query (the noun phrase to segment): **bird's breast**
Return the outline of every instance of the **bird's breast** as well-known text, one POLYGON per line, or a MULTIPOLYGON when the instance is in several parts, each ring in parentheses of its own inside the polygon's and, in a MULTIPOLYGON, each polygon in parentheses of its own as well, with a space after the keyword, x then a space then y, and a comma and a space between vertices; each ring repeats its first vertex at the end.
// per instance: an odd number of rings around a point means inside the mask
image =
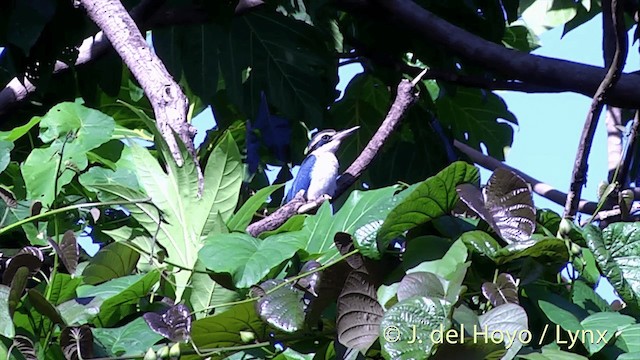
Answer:
POLYGON ((331 153, 327 153, 316 157, 314 165, 311 174, 311 180, 309 188, 307 192, 307 199, 313 200, 325 194, 333 196, 335 191, 339 165, 337 158, 331 153))

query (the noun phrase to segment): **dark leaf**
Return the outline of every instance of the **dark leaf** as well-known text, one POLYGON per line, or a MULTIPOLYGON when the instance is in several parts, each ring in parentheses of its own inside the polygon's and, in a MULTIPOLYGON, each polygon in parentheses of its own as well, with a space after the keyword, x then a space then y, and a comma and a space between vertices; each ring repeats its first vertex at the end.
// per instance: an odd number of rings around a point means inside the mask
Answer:
MULTIPOLYGON (((320 285, 321 273, 320 271, 314 271, 314 272, 304 277, 297 280, 296 285, 297 286, 315 297, 319 296, 318 295, 317 291, 320 285)), ((321 267, 321 264, 315 261, 309 261, 304 265, 300 271, 301 274, 306 273, 312 271, 321 267)))
POLYGON ((143 316, 150 328, 155 332, 173 341, 181 342, 189 340, 191 335, 191 318, 189 310, 184 304, 178 304, 166 310, 163 314, 151 313, 152 312, 146 313, 143 316))
MULTIPOLYGON (((342 256, 354 250, 355 246, 352 238, 350 234, 342 232, 338 232, 334 237, 334 244, 342 256)), ((364 264, 364 260, 362 256, 358 253, 348 257, 346 261, 352 269, 356 269, 360 268, 364 264)))
POLYGON ((33 246, 28 246, 21 248, 16 255, 21 254, 30 254, 36 257, 42 262, 44 262, 44 256, 41 249, 37 247, 33 246))
POLYGON ((510 303, 519 304, 518 292, 517 289, 516 282, 510 274, 506 273, 501 273, 497 278, 495 283, 487 282, 483 283, 482 288, 482 293, 491 303, 495 307, 503 304, 510 303))
POLYGON ((60 344, 63 350, 64 355, 67 360, 89 359, 93 357, 93 335, 90 326, 85 324, 79 327, 67 327, 62 330, 60 337, 60 344))
POLYGON ((478 189, 468 184, 459 185, 456 189, 462 201, 492 227, 507 243, 522 242, 530 239, 535 229, 536 214, 530 186, 520 176, 505 168, 498 168, 494 172, 481 194, 478 189))
POLYGON ((16 335, 13 340, 13 346, 18 349, 18 350, 26 360, 38 360, 35 349, 34 344, 31 339, 25 336, 21 335, 16 335))
POLYGON ((352 270, 347 279, 338 300, 338 308, 337 313, 336 328, 338 335, 338 341, 345 346, 363 351, 368 349, 378 337, 381 322, 384 312, 377 300, 376 290, 365 268, 361 268, 352 270))
POLYGON ((16 208, 18 204, 18 203, 15 197, 9 190, 5 189, 2 187, 0 187, 0 199, 1 199, 5 202, 8 207, 12 208, 16 208))
POLYGON ((8 301, 10 314, 13 315, 16 308, 19 303, 22 296, 23 292, 26 287, 27 281, 29 274, 29 269, 26 267, 20 267, 16 272, 11 282, 10 291, 8 301))
POLYGON ((34 216, 39 215, 43 207, 42 201, 36 200, 32 202, 30 214, 31 212, 31 216, 34 216))
POLYGON ((17 271, 21 267, 25 267, 29 269, 29 273, 32 274, 36 273, 40 268, 42 264, 42 261, 34 255, 25 253, 21 254, 18 254, 10 259, 5 270, 3 274, 3 284, 10 284, 17 271))
MULTIPOLYGON (((275 155, 276 159, 284 163, 290 162, 289 150, 292 130, 291 123, 287 120, 277 116, 270 114, 266 96, 262 91, 260 105, 256 119, 251 129, 259 131, 261 140, 271 152, 275 155)), ((249 167, 253 165, 257 167, 257 164, 253 164, 249 163, 249 167)), ((255 151, 255 145, 251 148, 255 151)))
POLYGON ((59 245, 55 243, 55 241, 50 238, 48 239, 50 243, 63 263, 68 272, 71 274, 75 273, 78 264, 79 254, 79 249, 75 235, 72 230, 67 230, 64 234, 62 240, 59 245))
POLYGON ((40 292, 35 289, 30 289, 27 293, 30 302, 37 311, 48 318, 53 322, 63 326, 66 324, 62 317, 60 313, 56 307, 43 296, 40 292))

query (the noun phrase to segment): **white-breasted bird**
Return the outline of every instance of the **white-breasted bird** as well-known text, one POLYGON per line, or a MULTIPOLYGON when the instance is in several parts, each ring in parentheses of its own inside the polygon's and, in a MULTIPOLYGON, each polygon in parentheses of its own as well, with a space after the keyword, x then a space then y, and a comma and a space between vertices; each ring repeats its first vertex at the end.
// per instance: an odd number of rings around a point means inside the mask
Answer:
POLYGON ((302 163, 290 189, 285 198, 285 203, 291 201, 300 190, 305 190, 304 197, 308 200, 314 200, 324 195, 333 197, 336 189, 336 180, 338 176, 339 164, 335 154, 344 139, 358 130, 361 126, 356 126, 349 129, 338 131, 332 129, 328 129, 317 132, 311 139, 305 151, 306 157, 302 163))

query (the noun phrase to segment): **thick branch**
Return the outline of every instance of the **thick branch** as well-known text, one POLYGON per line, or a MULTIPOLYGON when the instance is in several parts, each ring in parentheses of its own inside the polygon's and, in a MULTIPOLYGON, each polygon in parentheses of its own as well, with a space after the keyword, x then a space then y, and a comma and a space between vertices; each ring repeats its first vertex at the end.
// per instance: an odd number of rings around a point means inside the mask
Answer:
MULTIPOLYGON (((534 192, 543 197, 559 205, 565 205, 567 194, 560 191, 551 186, 532 177, 521 171, 510 166, 467 145, 454 139, 454 146, 460 151, 465 154, 475 163, 489 170, 493 171, 500 167, 506 168, 520 175, 526 182, 530 183, 534 192)), ((592 213, 596 211, 597 203, 584 200, 579 201, 579 210, 584 213, 592 213)))
MULTIPOLYGON (((595 92, 606 73, 605 69, 573 62, 534 55, 506 48, 498 44, 488 41, 449 23, 409 0, 369 0, 349 1, 341 0, 337 2, 347 11, 356 16, 361 12, 376 6, 384 10, 385 18, 380 20, 391 26, 403 27, 408 30, 407 36, 417 36, 424 41, 437 43, 449 51, 509 79, 516 79, 528 84, 535 84, 592 96, 595 92)), ((607 95, 606 103, 624 108, 640 108, 640 77, 636 74, 628 74, 621 77, 617 84, 607 95)))
POLYGON ((162 62, 148 45, 133 20, 119 0, 84 0, 80 3, 86 11, 88 16, 98 25, 141 86, 153 107, 156 120, 156 125, 166 142, 177 165, 182 167, 184 160, 173 132, 182 140, 197 169, 199 181, 199 194, 203 192, 204 182, 201 168, 197 160, 193 140, 196 130, 187 121, 186 117, 188 105, 188 100, 180 87, 171 76, 162 62))
POLYGON ((623 69, 627 54, 627 38, 622 11, 622 7, 617 0, 606 0, 611 2, 612 24, 614 30, 616 43, 614 56, 611 65, 608 70, 593 98, 589 112, 587 116, 576 155, 576 161, 573 169, 571 182, 564 211, 563 218, 573 218, 577 212, 578 204, 581 195, 582 189, 586 182, 587 164, 587 159, 590 151, 598 120, 604 104, 603 100, 618 79, 623 69))
MULTIPOLYGON (((360 155, 338 179, 337 188, 334 198, 336 198, 345 192, 361 175, 373 160, 399 123, 409 107, 417 100, 418 95, 414 91, 415 79, 413 83, 403 79, 398 85, 396 97, 385 119, 360 155)), ((321 201, 313 201, 305 203, 301 196, 296 196, 293 200, 282 207, 272 214, 252 224, 247 228, 247 232, 251 235, 256 236, 263 232, 275 229, 285 223, 291 217, 298 213, 299 209, 303 207, 307 211, 317 208, 321 203, 321 201)))

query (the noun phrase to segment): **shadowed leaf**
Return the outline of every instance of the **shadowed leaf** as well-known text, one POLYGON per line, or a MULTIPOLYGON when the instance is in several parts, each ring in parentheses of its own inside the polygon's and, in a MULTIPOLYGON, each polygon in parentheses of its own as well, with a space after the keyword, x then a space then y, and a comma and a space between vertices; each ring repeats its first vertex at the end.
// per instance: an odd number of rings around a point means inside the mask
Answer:
POLYGON ((497 278, 495 283, 489 282, 482 283, 482 293, 491 303, 494 307, 509 303, 519 304, 519 301, 516 282, 511 274, 501 273, 497 278))
POLYGON ((88 325, 83 325, 79 327, 67 327, 62 330, 60 337, 60 344, 63 350, 66 360, 74 360, 92 358, 93 356, 93 344, 94 338, 91 329, 88 325))
POLYGON ((34 344, 31 339, 25 336, 20 335, 16 335, 13 341, 13 345, 22 355, 26 360, 38 360, 38 358, 35 349, 34 344))
POLYGON ((70 274, 74 274, 78 264, 79 254, 79 250, 76 238, 74 232, 71 230, 67 230, 64 234, 60 244, 55 243, 50 237, 49 242, 55 250, 57 254, 62 261, 65 267, 70 274))
POLYGON ((66 325, 66 324, 57 308, 42 295, 41 293, 34 289, 31 289, 27 292, 30 303, 43 315, 50 319, 51 321, 60 325, 66 325))
POLYGON ((437 298, 445 298, 445 290, 443 286, 443 283, 439 276, 429 272, 414 272, 404 276, 398 288, 397 292, 398 302, 416 296, 421 296, 437 298))
POLYGON ((183 304, 179 304, 167 309, 163 314, 153 313, 146 313, 143 315, 144 319, 152 330, 168 339, 178 342, 187 341, 191 338, 191 317, 188 308, 183 304))
POLYGON ((100 249, 91 260, 83 272, 84 283, 93 285, 101 283, 112 279, 131 274, 135 268, 140 257, 139 253, 130 247, 118 242, 114 242, 100 249))
POLYGON ((535 229, 536 219, 536 212, 533 202, 531 187, 520 176, 505 168, 498 168, 494 172, 482 192, 470 184, 461 184, 456 189, 461 200, 491 226, 507 243, 522 242, 530 239, 535 229))
POLYGON ((33 274, 37 272, 40 268, 42 264, 41 260, 35 256, 27 253, 18 254, 10 259, 6 268, 3 274, 3 284, 10 284, 17 271, 21 267, 25 267, 29 269, 29 274, 33 274))
POLYGON ((380 328, 380 323, 384 312, 377 300, 376 290, 365 268, 363 267, 351 271, 345 282, 343 289, 338 299, 338 305, 336 326, 338 337, 338 341, 347 347, 357 349, 363 351, 368 349, 378 337, 378 333, 380 328))

